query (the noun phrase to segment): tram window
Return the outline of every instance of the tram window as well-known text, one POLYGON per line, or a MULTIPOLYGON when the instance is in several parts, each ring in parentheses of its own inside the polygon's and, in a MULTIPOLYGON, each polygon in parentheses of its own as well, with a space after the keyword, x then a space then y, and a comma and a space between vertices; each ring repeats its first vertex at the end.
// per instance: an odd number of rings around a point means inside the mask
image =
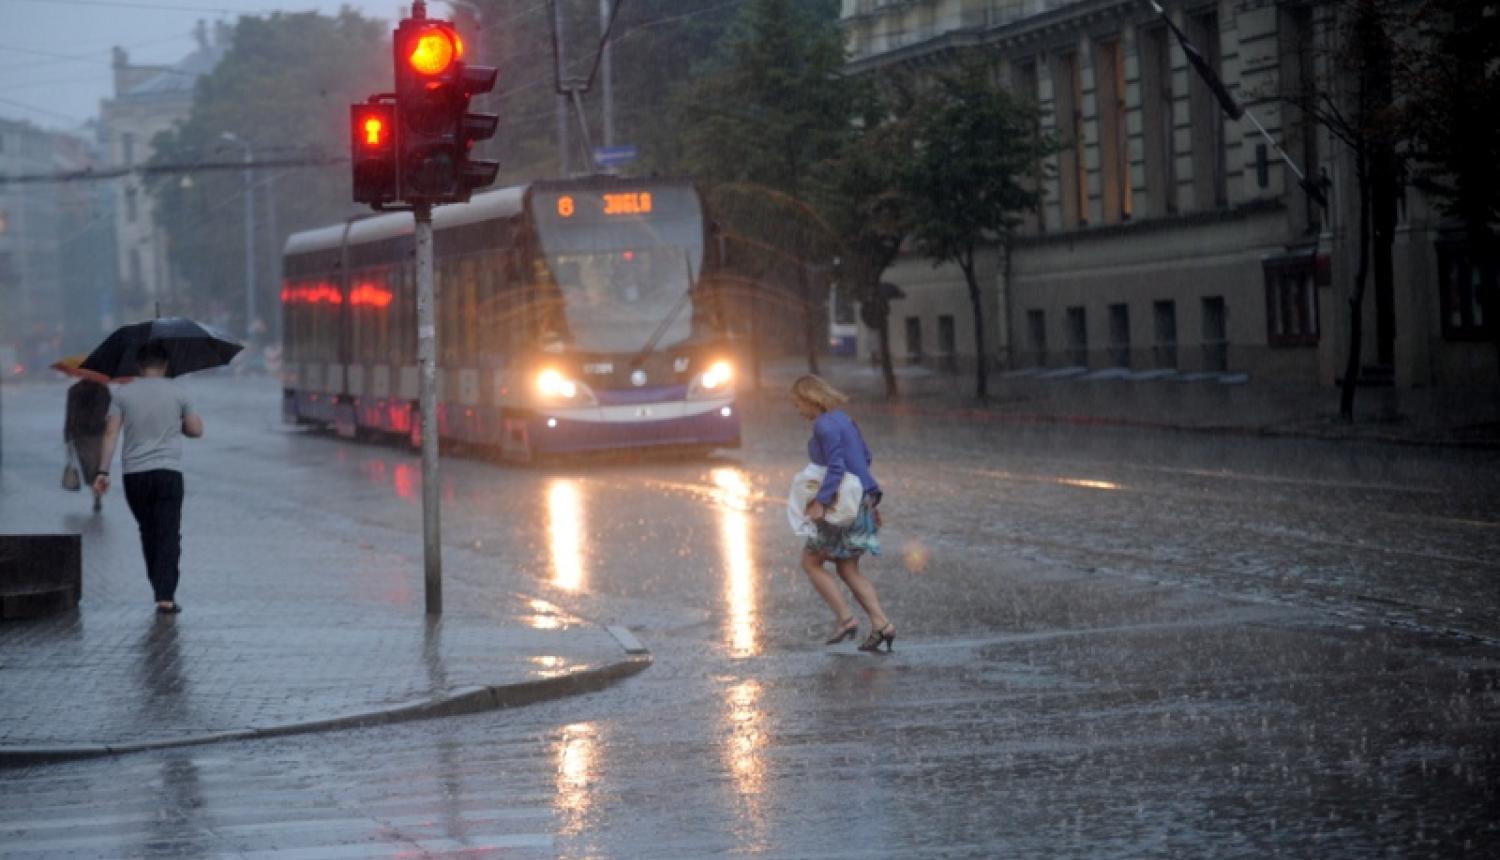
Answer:
POLYGON ((395 288, 395 299, 392 304, 392 311, 389 328, 390 333, 389 360, 393 366, 400 367, 406 363, 405 352, 405 333, 408 317, 407 303, 406 270, 404 266, 393 271, 393 281, 395 288))
POLYGON ((476 328, 476 364, 482 367, 495 367, 497 344, 500 285, 499 252, 488 252, 478 262, 476 308, 474 324, 476 328))
POLYGON ((454 271, 455 265, 451 258, 437 268, 435 287, 438 312, 438 336, 440 340, 441 352, 440 365, 444 367, 456 366, 458 347, 456 316, 457 308, 457 279, 454 271))
POLYGON ((460 276, 459 287, 460 299, 459 322, 462 333, 461 355, 460 359, 463 366, 470 367, 477 365, 478 319, 477 295, 478 285, 477 259, 473 255, 461 261, 459 268, 460 276))
POLYGON ((405 265, 402 269, 402 315, 401 324, 399 328, 401 364, 412 365, 416 363, 416 339, 415 276, 414 269, 405 265))
MULTIPOLYGON (((389 352, 391 316, 396 302, 390 301, 380 308, 374 318, 374 336, 372 346, 371 363, 379 363, 389 359, 389 352)), ((392 273, 389 267, 383 274, 381 281, 382 285, 389 295, 393 292, 392 273)))

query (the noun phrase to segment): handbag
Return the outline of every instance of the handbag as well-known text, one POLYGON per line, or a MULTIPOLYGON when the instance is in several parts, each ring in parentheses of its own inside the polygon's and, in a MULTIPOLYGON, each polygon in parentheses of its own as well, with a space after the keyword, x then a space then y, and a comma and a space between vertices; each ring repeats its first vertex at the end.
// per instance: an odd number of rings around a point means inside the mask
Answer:
POLYGON ((65 466, 61 480, 61 485, 64 490, 71 491, 79 491, 81 488, 81 481, 78 469, 71 460, 65 466))

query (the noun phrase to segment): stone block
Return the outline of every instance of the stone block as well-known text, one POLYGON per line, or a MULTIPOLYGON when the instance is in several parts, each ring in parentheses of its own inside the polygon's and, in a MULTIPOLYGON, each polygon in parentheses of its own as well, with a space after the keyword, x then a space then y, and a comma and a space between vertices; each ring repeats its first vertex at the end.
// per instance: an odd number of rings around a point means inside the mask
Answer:
POLYGON ((81 536, 77 534, 0 534, 0 619, 30 618, 64 611, 76 607, 81 597, 81 536))

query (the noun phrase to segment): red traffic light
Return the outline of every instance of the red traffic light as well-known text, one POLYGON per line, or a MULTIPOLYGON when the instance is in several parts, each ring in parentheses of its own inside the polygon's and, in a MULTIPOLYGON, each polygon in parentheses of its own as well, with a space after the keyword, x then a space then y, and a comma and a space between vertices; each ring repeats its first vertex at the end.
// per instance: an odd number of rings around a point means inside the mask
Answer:
POLYGON ((422 75, 437 76, 446 73, 462 55, 462 43, 457 35, 446 27, 427 27, 410 37, 404 52, 407 62, 411 69, 422 75))

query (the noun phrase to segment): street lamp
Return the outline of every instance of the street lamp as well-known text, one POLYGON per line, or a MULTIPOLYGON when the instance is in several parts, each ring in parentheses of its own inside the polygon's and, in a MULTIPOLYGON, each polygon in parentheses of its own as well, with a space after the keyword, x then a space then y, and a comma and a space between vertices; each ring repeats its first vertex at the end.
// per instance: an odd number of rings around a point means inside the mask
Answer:
POLYGON ((224 141, 236 144, 244 149, 244 168, 242 172, 242 191, 245 209, 244 254, 245 280, 245 335, 247 343, 251 338, 256 316, 256 284, 254 222, 255 208, 251 166, 254 160, 252 146, 231 132, 223 132, 221 137, 224 141))

